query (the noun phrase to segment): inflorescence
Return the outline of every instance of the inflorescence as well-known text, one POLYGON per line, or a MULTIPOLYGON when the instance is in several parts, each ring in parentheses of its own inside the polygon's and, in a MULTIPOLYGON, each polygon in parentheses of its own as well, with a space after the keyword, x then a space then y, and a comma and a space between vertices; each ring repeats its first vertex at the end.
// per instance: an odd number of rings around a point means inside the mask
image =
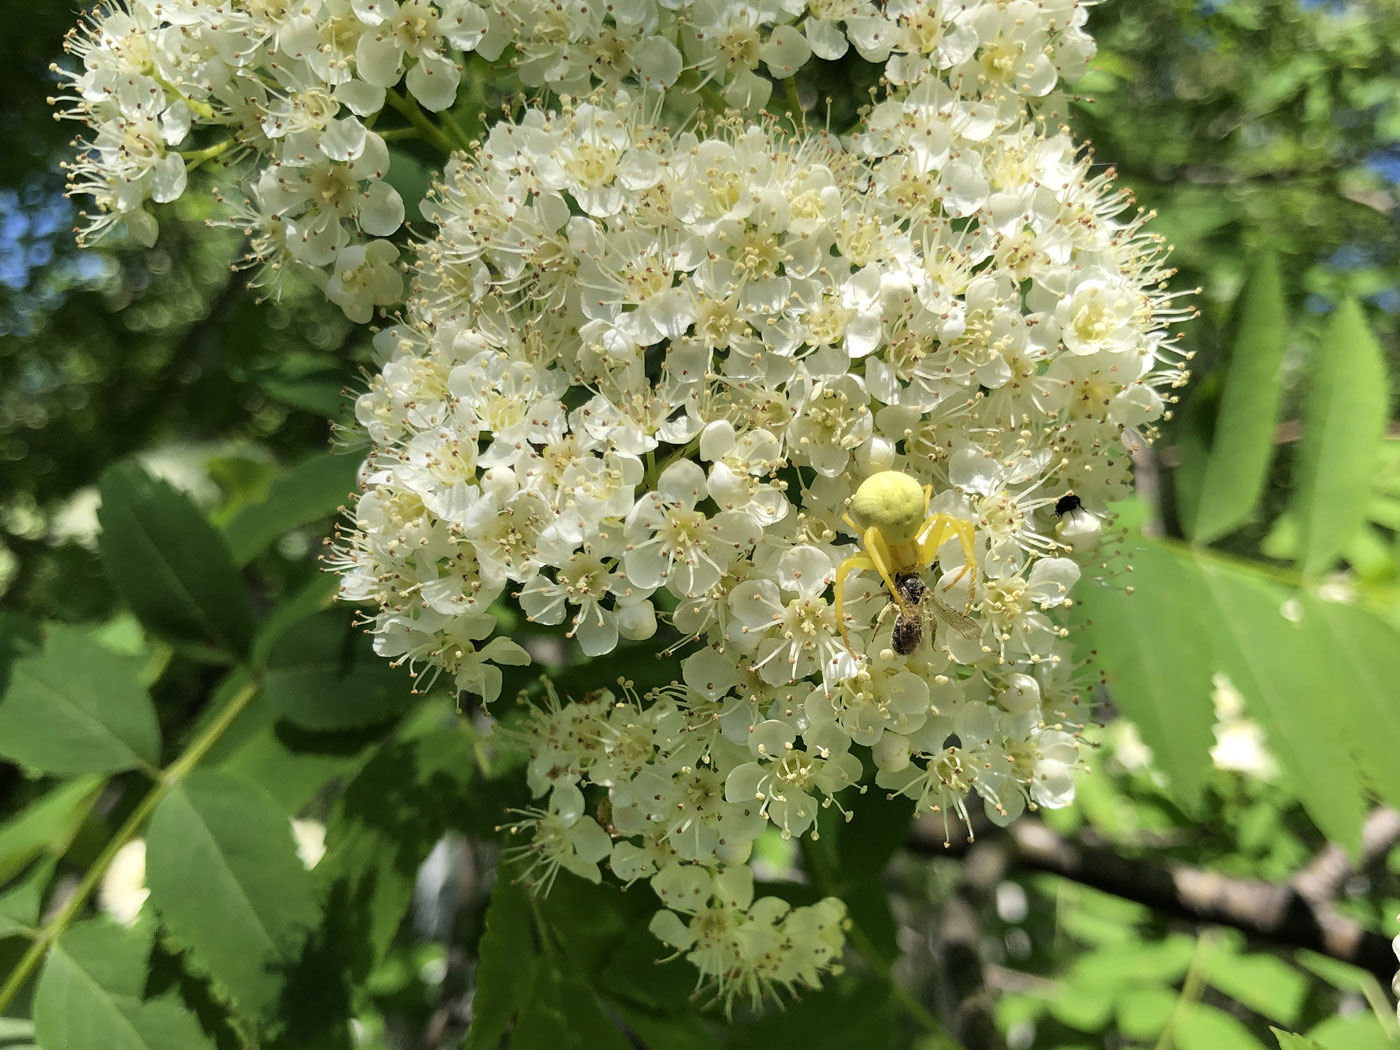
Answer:
POLYGON ((225 150, 242 164, 239 194, 224 192, 229 221, 247 230, 255 263, 307 268, 354 321, 405 296, 393 235, 405 213, 386 177, 391 155, 369 119, 387 104, 416 115, 453 106, 463 52, 512 60, 522 83, 548 92, 454 154, 422 209, 433 227, 413 252, 403 310, 374 340, 383 365, 355 406, 370 447, 357 506, 333 547, 344 600, 369 604, 376 651, 431 681, 496 700, 504 666, 530 662, 519 643, 496 635, 492 604, 511 599, 531 622, 561 626, 587 657, 664 637, 681 655, 679 680, 646 694, 605 691, 532 709, 522 729, 537 806, 516 815, 510 849, 541 888, 562 869, 598 881, 603 863, 622 881, 648 880, 662 902, 651 930, 694 963, 725 1003, 816 983, 841 957, 844 906, 834 897, 804 908, 755 895, 749 853, 761 833, 815 837, 819 812, 867 788, 914 799, 918 812, 967 820, 974 796, 994 822, 1072 801, 1087 672, 1076 660, 1061 615, 1101 542, 1107 504, 1128 492, 1132 448, 1151 437, 1185 377, 1160 240, 1061 122, 1060 81, 1092 58, 1083 5, 1072 0, 906 0, 754 6, 724 1, 608 4, 446 0, 110 0, 75 37, 64 112, 87 125, 71 185, 97 202, 90 237, 123 223, 141 240, 156 236, 147 203, 181 195, 188 166, 225 150), (903 566, 901 581, 862 568, 835 605, 836 569, 868 541, 843 521, 862 482, 885 471, 930 494, 919 514, 947 524, 947 540, 916 562, 898 550, 870 562, 903 566), (850 50, 883 70, 882 89, 850 135, 817 131, 761 113, 776 80, 850 50), (178 147, 213 128, 220 142, 182 155, 178 147), (724 112, 690 112, 700 96, 724 112))

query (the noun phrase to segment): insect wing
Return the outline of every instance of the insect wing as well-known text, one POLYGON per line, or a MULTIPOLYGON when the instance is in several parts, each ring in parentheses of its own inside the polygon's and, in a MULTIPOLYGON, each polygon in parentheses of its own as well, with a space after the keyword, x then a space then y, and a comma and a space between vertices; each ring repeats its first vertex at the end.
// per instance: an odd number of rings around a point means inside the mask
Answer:
POLYGON ((935 595, 929 594, 929 601, 938 619, 966 639, 973 640, 981 637, 982 628, 978 621, 943 601, 935 595))

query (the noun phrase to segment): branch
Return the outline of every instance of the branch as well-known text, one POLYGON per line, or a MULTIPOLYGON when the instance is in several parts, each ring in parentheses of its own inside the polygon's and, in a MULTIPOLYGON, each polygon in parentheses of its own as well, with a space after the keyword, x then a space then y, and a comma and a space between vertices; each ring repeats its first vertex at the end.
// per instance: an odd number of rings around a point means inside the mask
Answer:
MULTIPOLYGON (((1233 928, 1285 946, 1313 950, 1371 972, 1387 987, 1398 966, 1389 940, 1336 911, 1333 901, 1344 880, 1357 869, 1336 846, 1329 846, 1285 884, 1229 876, 1173 860, 1130 858, 1101 843, 1064 839, 1034 820, 1020 819, 1004 831, 1009 866, 1050 873, 1150 907, 1164 915, 1233 928)), ((1363 830, 1362 868, 1400 839, 1400 816, 1390 809, 1378 809, 1368 817, 1363 830)), ((960 851, 945 848, 942 833, 922 822, 916 822, 905 845, 915 853, 946 856, 960 851)))

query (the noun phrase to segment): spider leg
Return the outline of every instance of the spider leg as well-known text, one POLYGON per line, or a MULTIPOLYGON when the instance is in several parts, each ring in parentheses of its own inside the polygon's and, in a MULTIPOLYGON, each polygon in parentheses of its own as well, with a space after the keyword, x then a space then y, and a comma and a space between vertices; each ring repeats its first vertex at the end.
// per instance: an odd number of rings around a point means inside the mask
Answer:
POLYGON ((875 564, 866 554, 858 554, 847 558, 838 565, 834 583, 834 607, 840 633, 849 653, 854 657, 855 653, 846 629, 844 611, 844 580, 851 571, 876 568, 875 564))
POLYGON ((964 573, 971 569, 972 573, 969 588, 969 595, 965 610, 970 610, 975 598, 977 560, 975 552, 975 542, 974 527, 971 521, 949 518, 949 527, 957 534, 965 559, 964 573))
POLYGON ((893 598, 900 606, 903 611, 906 606, 893 578, 894 559, 886 542, 878 527, 872 526, 864 533, 864 545, 870 561, 887 586, 893 598))
POLYGON ((931 517, 917 543, 919 558, 924 565, 931 565, 936 558, 939 549, 951 534, 957 537, 965 557, 965 564, 951 581, 943 588, 949 590, 965 576, 972 572, 972 581, 970 585, 967 607, 970 608, 975 597, 976 565, 973 528, 972 523, 943 513, 931 517))

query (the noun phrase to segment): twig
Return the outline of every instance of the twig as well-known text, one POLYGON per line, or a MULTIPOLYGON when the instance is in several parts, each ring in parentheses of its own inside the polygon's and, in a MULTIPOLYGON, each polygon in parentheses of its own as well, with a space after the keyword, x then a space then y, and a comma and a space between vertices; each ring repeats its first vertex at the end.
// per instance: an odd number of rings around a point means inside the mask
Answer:
MULTIPOLYGON (((1290 881, 1282 884, 1230 876, 1176 861, 1127 857, 1105 845, 1064 839, 1034 820, 1021 819, 1004 832, 1010 866, 1050 873, 1122 898, 1143 903, 1165 915, 1230 927, 1283 945, 1312 950, 1366 970, 1387 985, 1397 966, 1388 939, 1337 913, 1330 898, 1321 896, 1321 888, 1340 885, 1328 850, 1290 881)), ((915 824, 905 845, 916 853, 944 856, 958 852, 944 847, 942 835, 930 825, 915 824)), ((1380 811, 1367 820, 1367 835, 1375 851, 1383 852, 1384 832, 1400 835, 1400 827, 1390 833, 1394 818, 1379 816, 1380 811)))

